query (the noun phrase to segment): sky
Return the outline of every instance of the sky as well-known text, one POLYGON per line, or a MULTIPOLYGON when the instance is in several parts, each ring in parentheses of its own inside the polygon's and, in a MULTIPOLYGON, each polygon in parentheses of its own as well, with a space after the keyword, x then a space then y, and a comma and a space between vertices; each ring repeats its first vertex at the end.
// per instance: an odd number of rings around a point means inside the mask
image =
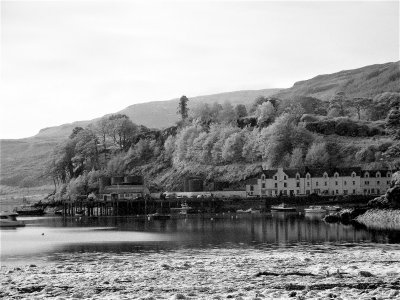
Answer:
POLYGON ((121 110, 131 104, 177 98, 184 94, 189 97, 240 90, 290 87, 297 81, 311 78, 315 76, 368 65, 399 60, 399 1, 358 1, 354 2, 302 1, 167 1, 144 0, 138 1, 29 1, 1 1, 1 35, 0 138, 21 138, 35 135, 40 129, 80 120, 88 120, 121 110))

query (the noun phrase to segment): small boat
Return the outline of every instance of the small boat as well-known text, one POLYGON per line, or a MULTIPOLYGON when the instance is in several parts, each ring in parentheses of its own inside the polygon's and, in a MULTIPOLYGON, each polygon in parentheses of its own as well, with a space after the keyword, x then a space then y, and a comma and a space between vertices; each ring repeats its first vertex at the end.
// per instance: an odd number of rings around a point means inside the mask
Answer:
POLYGON ((22 206, 15 208, 14 211, 19 215, 44 215, 44 210, 45 209, 36 207, 29 205, 22 205, 22 206))
POLYGON ((158 220, 167 220, 171 218, 171 215, 169 214, 153 213, 155 214, 150 214, 148 215, 149 219, 158 220))
POLYGON ((251 208, 250 208, 246 210, 244 210, 240 209, 236 211, 236 213, 241 214, 259 214, 260 212, 260 210, 255 210, 251 208))
POLYGON ((11 212, 0 212, 0 227, 21 227, 25 226, 24 222, 20 221, 19 221, 15 218, 19 215, 17 213, 11 212))
POLYGON ((308 206, 310 207, 303 210, 307 213, 326 213, 326 209, 324 207, 320 206, 308 206))
POLYGON ((283 204, 272 206, 271 205, 271 210, 274 211, 280 211, 291 212, 296 211, 296 208, 294 207, 287 206, 286 204, 282 203, 283 204))
POLYGON ((183 203, 180 208, 172 208, 170 209, 171 213, 177 215, 175 214, 186 215, 189 213, 193 212, 193 208, 188 205, 187 203, 183 203))
POLYGON ((324 208, 329 212, 336 212, 340 210, 342 208, 338 206, 325 206, 324 208))

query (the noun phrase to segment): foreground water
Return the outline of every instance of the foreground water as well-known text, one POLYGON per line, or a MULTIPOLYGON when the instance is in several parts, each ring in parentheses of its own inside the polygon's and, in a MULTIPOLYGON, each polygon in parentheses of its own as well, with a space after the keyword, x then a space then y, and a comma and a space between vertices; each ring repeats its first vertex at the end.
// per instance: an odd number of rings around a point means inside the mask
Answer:
POLYGON ((175 218, 168 220, 150 220, 146 218, 124 217, 108 217, 96 218, 74 217, 69 218, 55 217, 19 217, 26 223, 26 227, 5 230, 1 230, 1 263, 28 261, 46 260, 52 258, 53 254, 61 253, 86 252, 131 252, 151 250, 186 248, 224 248, 253 246, 260 247, 284 247, 296 245, 308 245, 328 243, 336 244, 351 243, 400 243, 400 232, 369 230, 365 228, 356 228, 351 225, 329 224, 321 221, 321 215, 314 214, 304 215, 297 213, 276 213, 263 215, 236 215, 190 216, 186 218, 175 218))
POLYGON ((399 297, 400 283, 400 232, 376 231, 338 224, 327 224, 320 220, 321 216, 277 213, 265 215, 244 215, 194 216, 190 218, 161 221, 132 218, 40 218, 23 218, 28 226, 11 230, 1 230, 1 297, 12 299, 52 298, 145 299, 199 299, 218 299, 227 298, 248 299, 302 297, 308 299, 332 296, 344 299, 370 299, 374 297, 385 299, 395 299, 399 297))

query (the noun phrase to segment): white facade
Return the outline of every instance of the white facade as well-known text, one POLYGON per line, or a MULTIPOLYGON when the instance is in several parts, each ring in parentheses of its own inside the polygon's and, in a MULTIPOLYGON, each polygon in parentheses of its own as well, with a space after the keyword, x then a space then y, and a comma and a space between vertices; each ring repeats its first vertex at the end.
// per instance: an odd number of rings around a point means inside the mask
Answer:
POLYGON ((357 195, 370 194, 377 195, 382 194, 390 187, 391 171, 367 170, 362 171, 360 168, 352 168, 338 169, 334 171, 314 170, 307 171, 293 170, 285 170, 281 167, 276 170, 265 170, 256 178, 251 179, 246 186, 246 192, 247 196, 273 197, 281 195, 284 196, 291 196, 315 194, 320 195, 357 195))

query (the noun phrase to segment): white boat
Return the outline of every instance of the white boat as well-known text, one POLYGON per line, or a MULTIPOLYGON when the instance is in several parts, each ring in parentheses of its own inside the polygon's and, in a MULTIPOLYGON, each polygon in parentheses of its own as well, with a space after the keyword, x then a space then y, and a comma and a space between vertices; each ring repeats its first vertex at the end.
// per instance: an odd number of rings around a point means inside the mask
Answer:
POLYGON ((274 211, 281 211, 292 212, 296 211, 296 208, 294 207, 287 206, 286 204, 282 203, 283 204, 272 206, 271 205, 271 210, 274 211))
POLYGON ((307 213, 326 213, 326 209, 324 207, 320 206, 308 206, 310 207, 303 210, 307 213))
POLYGON ((259 214, 260 212, 260 210, 255 210, 251 208, 250 208, 246 210, 244 210, 240 209, 236 211, 236 213, 243 214, 259 214))
POLYGON ((15 218, 19 215, 17 213, 11 212, 0 212, 0 227, 20 227, 25 226, 24 222, 20 221, 19 221, 15 218))
POLYGON ((177 214, 186 215, 194 210, 192 209, 194 208, 190 207, 187 203, 182 203, 180 208, 172 208, 170 209, 172 214, 177 214))
POLYGON ((342 208, 338 206, 325 206, 324 208, 329 212, 335 212, 340 210, 342 208))

